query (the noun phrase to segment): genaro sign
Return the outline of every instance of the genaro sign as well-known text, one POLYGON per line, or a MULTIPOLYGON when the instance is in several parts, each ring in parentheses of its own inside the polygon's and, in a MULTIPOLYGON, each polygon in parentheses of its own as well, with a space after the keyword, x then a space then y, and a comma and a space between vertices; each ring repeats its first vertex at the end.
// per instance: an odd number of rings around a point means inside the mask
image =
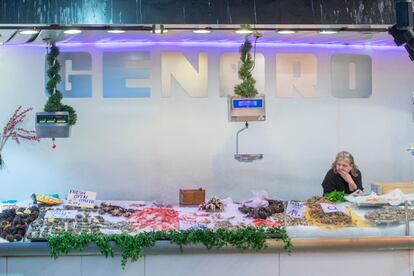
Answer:
MULTIPOLYGON (((59 57, 62 67, 62 76, 63 80, 59 88, 63 92, 64 97, 81 98, 92 98, 93 78, 100 74, 102 78, 102 91, 96 92, 106 98, 146 98, 151 97, 152 83, 156 82, 161 84, 161 97, 170 97, 172 93, 172 78, 180 85, 188 96, 196 98, 208 98, 209 72, 214 72, 219 81, 220 96, 224 97, 233 94, 233 87, 238 81, 239 53, 221 53, 218 68, 209 68, 209 58, 207 52, 198 52, 195 62, 191 63, 184 52, 162 52, 159 60, 151 60, 151 51, 130 51, 118 52, 104 51, 102 55, 101 68, 92 68, 92 55, 88 52, 63 52, 59 57)), ((267 55, 266 59, 275 58, 275 75, 266 74, 266 62, 264 54, 256 53, 256 66, 252 73, 256 80, 259 92, 264 93, 265 89, 266 78, 274 78, 276 84, 274 88, 267 88, 267 91, 274 91, 274 96, 278 98, 289 98, 295 95, 305 98, 318 98, 319 94, 317 90, 318 78, 318 61, 316 55, 307 53, 276 53, 272 56, 267 55)), ((330 59, 330 68, 331 96, 338 98, 369 98, 372 94, 372 64, 370 56, 366 55, 346 54, 333 54, 330 59)))

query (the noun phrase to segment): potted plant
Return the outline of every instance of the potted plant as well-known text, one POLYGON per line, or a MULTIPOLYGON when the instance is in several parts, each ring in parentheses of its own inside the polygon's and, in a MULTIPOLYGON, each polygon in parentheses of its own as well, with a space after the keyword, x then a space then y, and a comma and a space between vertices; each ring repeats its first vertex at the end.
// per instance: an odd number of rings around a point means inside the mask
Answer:
MULTIPOLYGON (((250 34, 245 36, 245 40, 240 49, 240 58, 241 64, 238 71, 238 75, 241 82, 234 87, 235 96, 231 96, 229 99, 230 121, 265 121, 265 95, 259 94, 255 86, 256 82, 252 74, 255 64, 255 60, 250 53, 253 47, 251 42, 249 39, 250 34)), ((254 32, 253 35, 255 39, 254 48, 254 53, 256 52, 255 48, 257 39, 262 35, 258 32, 254 32)))
POLYGON ((36 115, 36 131, 39 138, 64 138, 70 136, 70 127, 76 124, 77 119, 77 115, 75 111, 71 106, 62 104, 63 94, 57 89, 57 85, 61 82, 61 77, 59 73, 60 69, 60 64, 58 60, 59 50, 55 43, 51 43, 47 57, 48 69, 47 71, 48 81, 46 85, 46 91, 50 95, 44 108, 44 112, 38 112, 36 115))

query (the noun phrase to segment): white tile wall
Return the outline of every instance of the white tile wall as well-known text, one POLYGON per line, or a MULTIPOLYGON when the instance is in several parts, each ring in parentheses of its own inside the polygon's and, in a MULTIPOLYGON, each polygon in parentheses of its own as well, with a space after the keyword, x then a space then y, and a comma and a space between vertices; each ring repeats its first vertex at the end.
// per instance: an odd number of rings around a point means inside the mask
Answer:
POLYGON ((292 276, 296 275, 305 276, 375 276, 407 276, 413 274, 409 274, 409 251, 392 251, 370 252, 347 252, 312 252, 302 253, 298 252, 294 253, 290 256, 286 254, 281 254, 280 265, 280 276, 292 276))
POLYGON ((80 257, 76 256, 64 257, 54 260, 48 257, 18 257, 0 258, 0 276, 6 275, 13 276, 56 276, 75 276, 79 275, 86 276, 96 275, 103 276, 109 275, 160 276, 170 276, 174 275, 187 276, 193 275, 202 276, 220 275, 231 276, 256 276, 260 275, 273 276, 356 276, 411 276, 414 269, 414 255, 409 251, 395 251, 364 252, 339 251, 335 252, 293 252, 290 256, 284 253, 254 254, 214 254, 192 255, 148 255, 134 263, 128 263, 124 271, 122 270, 120 257, 108 258, 97 256, 86 256, 80 257))
POLYGON ((145 276, 144 258, 142 258, 136 262, 128 262, 125 268, 126 269, 122 269, 120 256, 116 256, 113 258, 110 257, 106 258, 103 256, 83 256, 82 259, 81 270, 83 276, 93 275, 106 276, 110 276, 114 275, 119 276, 145 276))
POLYGON ((81 256, 69 256, 67 257, 60 257, 55 260, 50 257, 9 257, 7 261, 7 275, 10 276, 77 276, 82 276, 81 269, 81 256))
MULTIPOLYGON (((69 51, 89 51, 93 57, 94 85, 92 98, 66 98, 63 102, 73 106, 78 112, 79 119, 70 139, 57 139, 57 149, 52 151, 50 138, 37 143, 24 143, 17 145, 10 140, 2 152, 7 168, 0 173, 0 183, 10 183, 3 187, 0 199, 26 199, 32 192, 61 194, 63 198, 70 188, 97 191, 99 199, 148 200, 178 201, 178 189, 186 187, 205 187, 208 198, 214 195, 242 200, 251 196, 251 190, 267 190, 272 197, 303 199, 322 192, 321 182, 337 152, 344 149, 353 152, 362 171, 364 186, 368 191, 371 181, 412 181, 414 177, 414 158, 405 150, 414 141, 414 125, 412 118, 413 65, 408 59, 404 50, 386 50, 319 47, 281 48, 262 48, 266 61, 266 101, 267 121, 262 123, 251 123, 249 129, 240 135, 240 151, 264 154, 264 159, 250 164, 243 164, 234 160, 236 132, 244 123, 229 123, 227 119, 227 99, 219 96, 219 57, 222 52, 237 52, 239 48, 213 47, 203 50, 209 53, 209 94, 207 98, 191 98, 176 83, 170 98, 161 98, 160 56, 162 52, 178 51, 194 57, 202 50, 192 47, 177 47, 151 47, 150 51, 153 64, 151 74, 151 97, 143 99, 102 99, 102 49, 86 46, 69 51), (318 60, 318 98, 310 99, 301 97, 298 93, 287 99, 276 98, 276 54, 281 52, 314 53, 318 60), (372 59, 373 95, 367 99, 337 99, 331 94, 330 56, 337 53, 368 54, 372 59)), ((31 106, 37 111, 42 109, 46 101, 44 93, 44 47, 0 47, 0 127, 6 124, 9 116, 18 105, 31 106)), ((34 111, 23 126, 29 129, 34 127, 34 111)), ((128 49, 132 51, 142 51, 140 47, 128 49)))
POLYGON ((178 275, 183 276, 187 275, 208 276, 214 275, 237 276, 265 275, 272 276, 279 276, 279 254, 240 254, 208 255, 174 255, 146 256, 145 262, 146 268, 146 275, 157 276, 165 276, 178 275))
POLYGON ((5 258, 0 258, 0 276, 5 276, 7 273, 7 258, 3 257, 5 258))

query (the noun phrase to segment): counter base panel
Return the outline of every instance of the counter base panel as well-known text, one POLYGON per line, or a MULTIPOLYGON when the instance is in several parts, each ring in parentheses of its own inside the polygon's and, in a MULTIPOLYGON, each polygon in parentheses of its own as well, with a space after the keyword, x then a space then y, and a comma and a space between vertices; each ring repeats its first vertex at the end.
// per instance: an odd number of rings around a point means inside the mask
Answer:
POLYGON ((298 252, 289 256, 284 253, 260 254, 210 254, 188 255, 146 255, 136 262, 127 264, 126 269, 122 270, 120 257, 108 258, 101 256, 65 256, 55 260, 45 256, 29 257, 6 257, 0 258, 0 275, 21 276, 27 275, 34 276, 45 276, 60 275, 64 276, 99 275, 121 275, 150 276, 173 275, 188 276, 192 275, 205 276, 217 275, 236 276, 264 275, 281 276, 303 275, 316 276, 343 276, 347 275, 360 276, 374 275, 405 276, 412 275, 413 253, 407 250, 391 251, 359 252, 355 251, 313 252, 298 252))

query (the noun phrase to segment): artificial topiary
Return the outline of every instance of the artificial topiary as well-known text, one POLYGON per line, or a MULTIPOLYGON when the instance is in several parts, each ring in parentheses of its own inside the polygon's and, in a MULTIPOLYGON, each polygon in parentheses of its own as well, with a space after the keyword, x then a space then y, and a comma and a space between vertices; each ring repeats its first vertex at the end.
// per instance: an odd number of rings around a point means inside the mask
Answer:
POLYGON ((50 96, 43 110, 47 112, 52 112, 67 111, 69 114, 69 125, 71 126, 75 124, 77 120, 77 115, 75 111, 71 106, 62 104, 61 101, 63 97, 62 93, 57 89, 57 85, 61 82, 61 77, 59 73, 60 69, 60 64, 57 59, 59 53, 59 49, 53 42, 50 47, 49 52, 47 56, 48 68, 47 75, 49 79, 46 85, 46 89, 50 96))
MULTIPOLYGON (((257 96, 258 92, 255 86, 256 82, 251 73, 254 67, 254 61, 251 56, 250 51, 252 49, 252 45, 249 39, 249 35, 246 34, 245 41, 240 48, 240 59, 242 64, 238 72, 239 78, 243 81, 234 87, 235 94, 247 98, 251 98, 257 96)), ((254 32, 254 36, 256 40, 261 36, 258 32, 254 32)))

